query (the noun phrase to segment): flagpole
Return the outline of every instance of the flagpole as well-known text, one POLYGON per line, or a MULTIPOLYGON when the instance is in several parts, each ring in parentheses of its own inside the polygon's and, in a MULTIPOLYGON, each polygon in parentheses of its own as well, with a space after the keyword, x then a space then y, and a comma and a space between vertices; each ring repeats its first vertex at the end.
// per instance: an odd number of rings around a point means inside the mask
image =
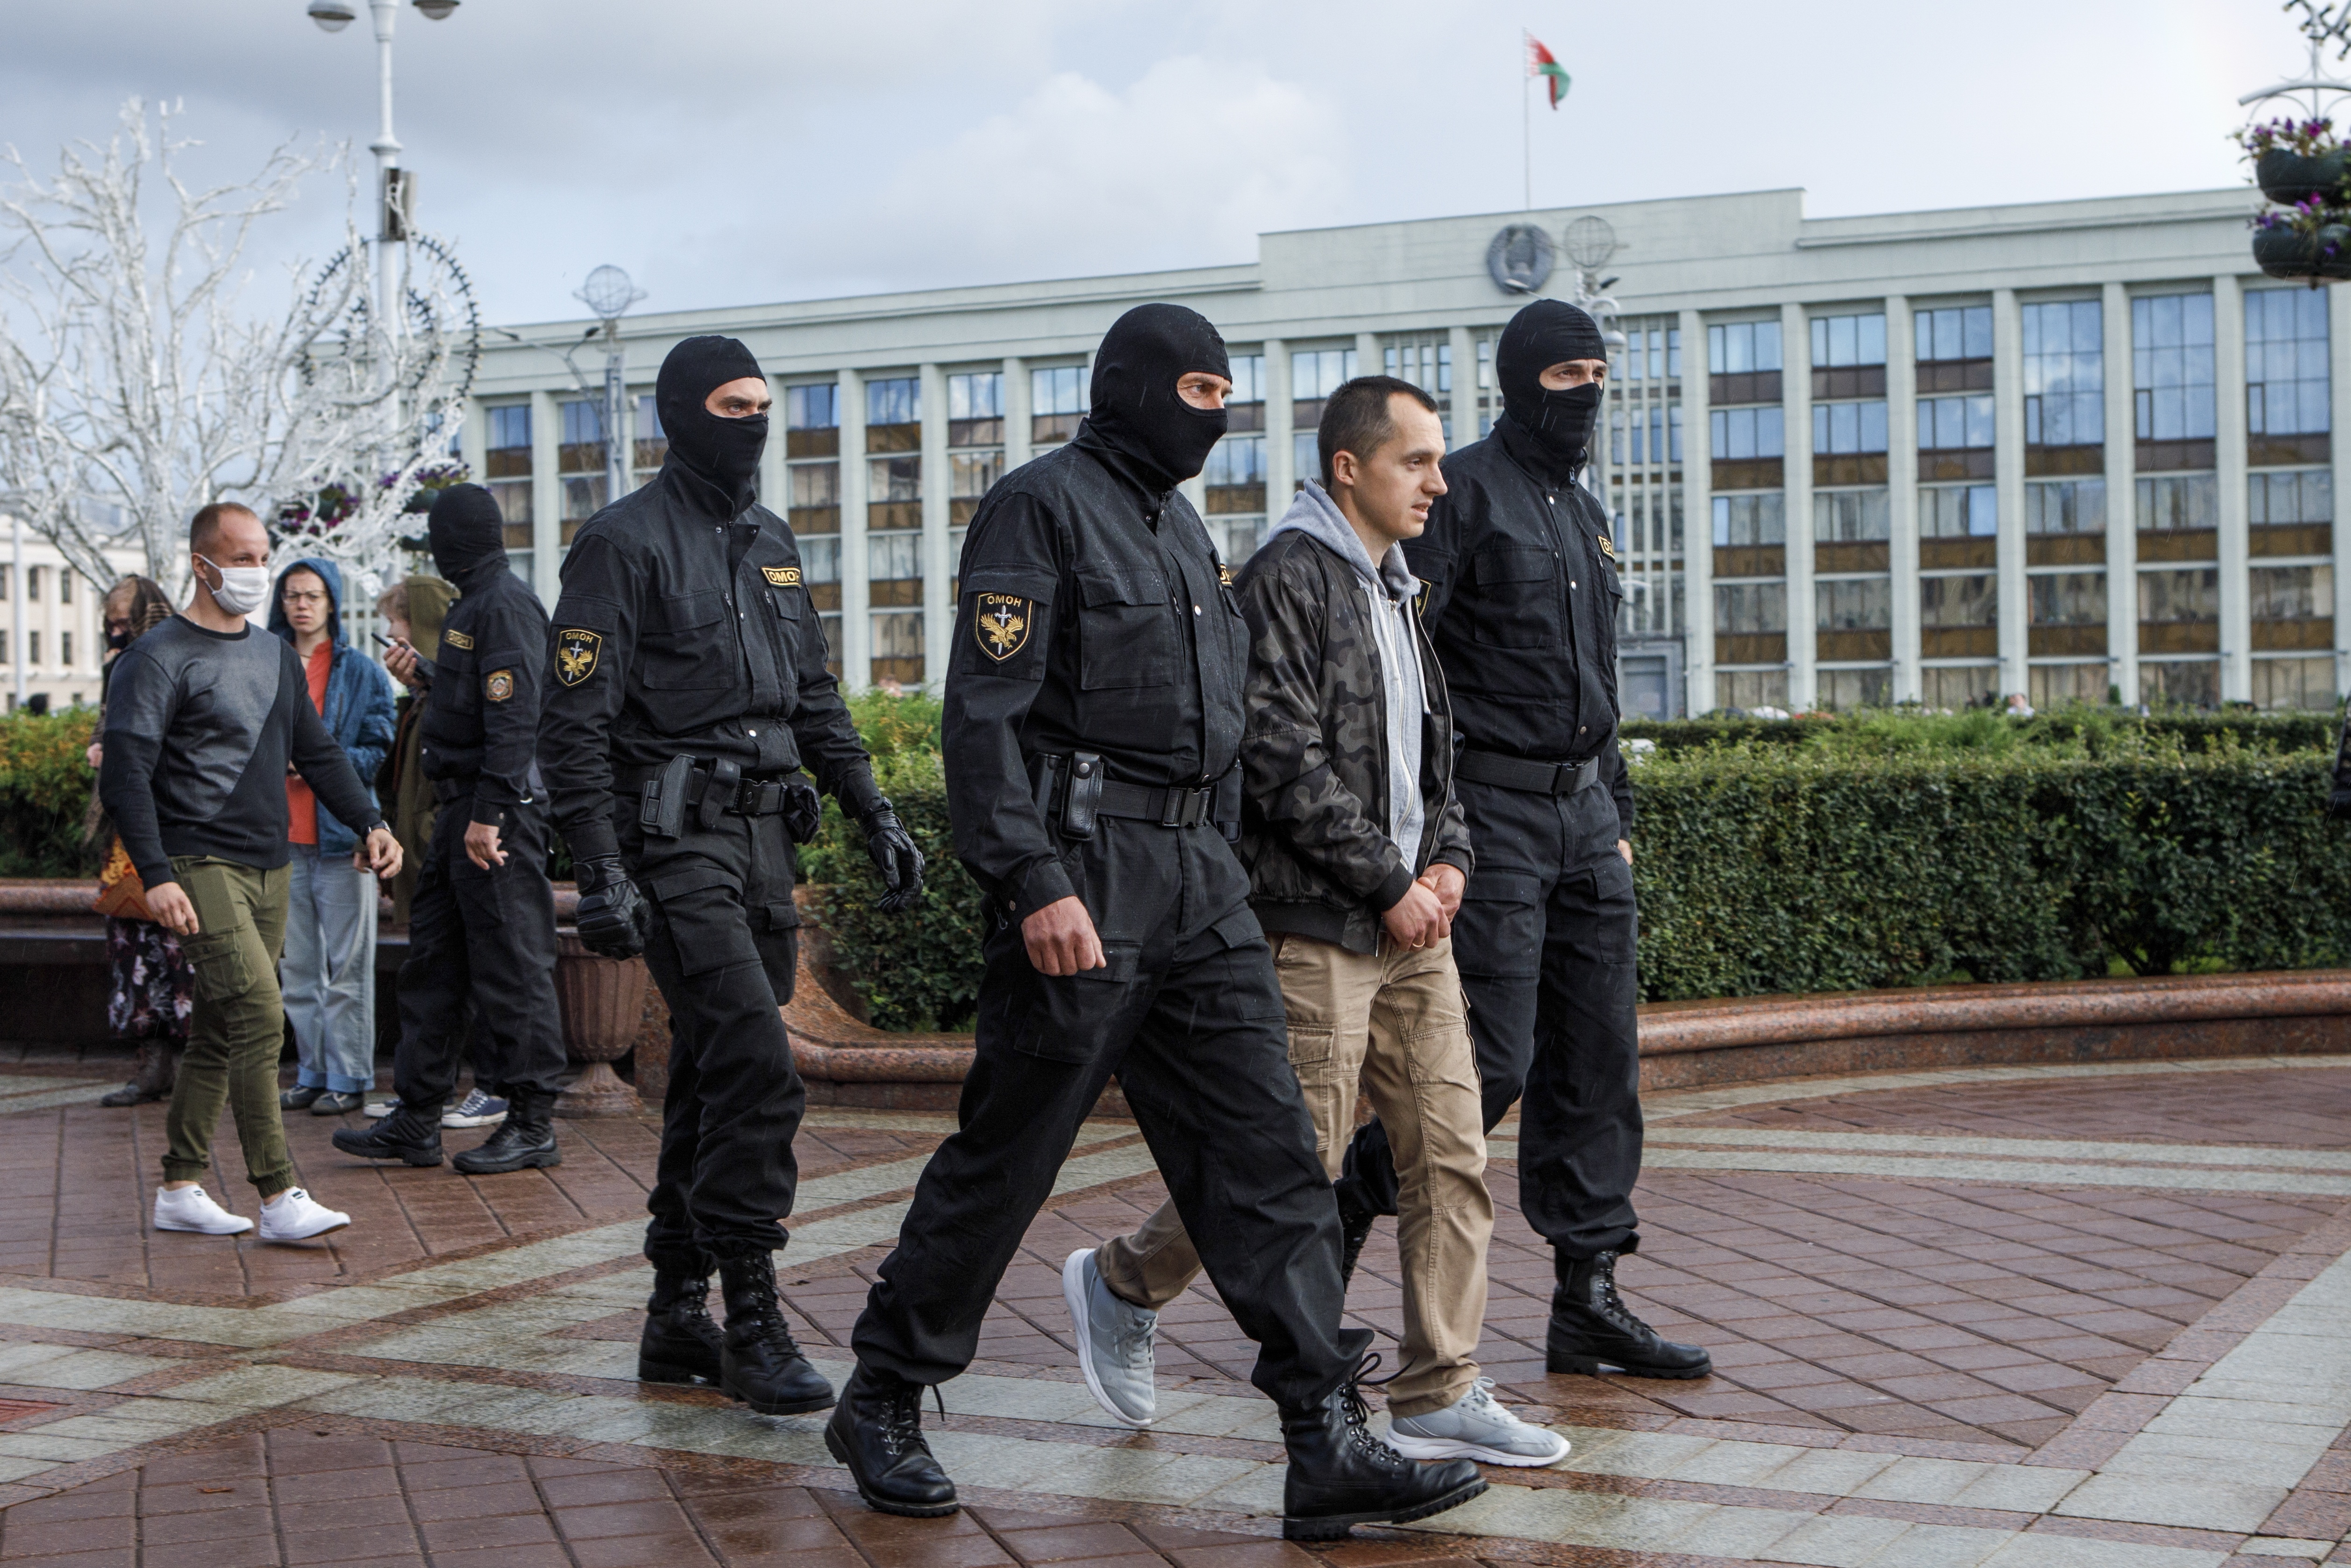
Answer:
POLYGON ((1523 29, 1519 68, 1522 113, 1522 162, 1524 210, 1531 212, 1531 104, 1524 90, 1525 81, 1532 76, 1528 65, 1531 57, 1531 35, 1523 29))

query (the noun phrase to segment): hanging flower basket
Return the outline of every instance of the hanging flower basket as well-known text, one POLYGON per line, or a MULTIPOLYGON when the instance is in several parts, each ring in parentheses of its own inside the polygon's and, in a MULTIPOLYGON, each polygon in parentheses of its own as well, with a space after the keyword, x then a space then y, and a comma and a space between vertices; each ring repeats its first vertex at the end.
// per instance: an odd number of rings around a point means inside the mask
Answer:
POLYGON ((2256 229, 2253 238, 2253 259, 2264 274, 2276 278, 2310 281, 2351 279, 2351 226, 2329 223, 2312 233, 2283 225, 2256 229))
POLYGON ((2295 205, 2313 196, 2333 197, 2341 193, 2346 174, 2351 172, 2351 150, 2341 147, 2308 153, 2280 146, 2260 153, 2254 160, 2255 180, 2268 200, 2284 205, 2295 205))

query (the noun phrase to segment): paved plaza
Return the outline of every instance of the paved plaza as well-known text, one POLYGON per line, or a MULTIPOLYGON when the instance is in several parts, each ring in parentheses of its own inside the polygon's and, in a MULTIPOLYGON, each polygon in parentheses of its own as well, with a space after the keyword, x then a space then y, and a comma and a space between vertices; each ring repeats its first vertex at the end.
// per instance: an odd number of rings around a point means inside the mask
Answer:
MULTIPOLYGON (((637 1385, 632 1346, 650 1274, 636 1253, 657 1132, 652 1118, 564 1124, 561 1167, 486 1178, 360 1164, 329 1148, 329 1118, 288 1117, 301 1182, 355 1225, 305 1248, 147 1231, 162 1108, 110 1112, 91 1103, 112 1071, 32 1051, 0 1076, 0 1561, 89 1568, 258 1568, 262 1565, 971 1567, 1003 1563, 1196 1568, 1493 1563, 1694 1567, 1748 1562, 1915 1568, 2179 1568, 2351 1559, 2351 1058, 1961 1069, 1654 1094, 1641 1253, 1621 1273, 1634 1305, 1669 1334, 1711 1347, 1718 1375, 1689 1384, 1547 1375, 1541 1360, 1550 1260, 1515 1211, 1512 1123, 1493 1142, 1499 1221, 1484 1359, 1509 1400, 1574 1440, 1561 1469, 1492 1471, 1483 1498, 1422 1525, 1310 1550, 1279 1541, 1281 1450, 1271 1409, 1244 1381, 1251 1350, 1205 1282, 1163 1318, 1161 1422, 1134 1434, 1098 1412, 1073 1367, 1058 1281, 1065 1254, 1137 1221, 1164 1194, 1133 1124, 1091 1123, 999 1293, 977 1364, 925 1420, 967 1507, 948 1521, 891 1520, 862 1510, 820 1440, 821 1416, 755 1418, 711 1392, 637 1385)), ((836 1384, 848 1374, 848 1331, 945 1116, 820 1109, 801 1134, 801 1207, 779 1273, 797 1333, 836 1384)), ((1401 1329, 1393 1228, 1382 1223, 1349 1306, 1388 1341, 1401 1329)), ((225 1124, 221 1190, 240 1212, 255 1208, 225 1124)))

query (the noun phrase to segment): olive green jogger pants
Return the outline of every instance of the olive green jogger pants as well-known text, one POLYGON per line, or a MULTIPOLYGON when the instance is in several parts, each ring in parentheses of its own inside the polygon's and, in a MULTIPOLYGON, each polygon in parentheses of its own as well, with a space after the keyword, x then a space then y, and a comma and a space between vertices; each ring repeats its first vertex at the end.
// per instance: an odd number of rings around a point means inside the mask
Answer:
POLYGON ((295 1185, 278 1104, 278 1066, 284 1040, 284 1014, 277 971, 288 914, 289 868, 262 870, 211 857, 173 857, 172 868, 195 913, 200 930, 180 945, 196 977, 190 1041, 181 1063, 168 1113, 164 1180, 201 1182, 210 1166, 212 1138, 225 1102, 233 1114, 250 1181, 265 1201, 295 1185))

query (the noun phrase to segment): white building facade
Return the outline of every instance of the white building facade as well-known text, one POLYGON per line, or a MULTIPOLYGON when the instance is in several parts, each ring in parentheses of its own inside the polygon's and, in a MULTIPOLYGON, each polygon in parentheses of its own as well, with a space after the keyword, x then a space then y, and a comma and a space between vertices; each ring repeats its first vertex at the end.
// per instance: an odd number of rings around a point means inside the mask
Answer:
MULTIPOLYGON (((1165 299, 1200 309, 1226 336, 1236 379, 1230 431, 1189 491, 1228 560, 1244 559, 1314 463, 1322 400, 1351 374, 1390 371, 1435 394, 1456 445, 1479 438, 1500 408, 1490 369, 1494 340, 1526 296, 1497 282, 1487 257, 1500 228, 1529 224, 1555 238, 1588 210, 1612 225, 1620 329, 1598 474, 1626 570, 1624 685, 1627 711, 1663 716, 1726 707, 1843 708, 1909 700, 1946 708, 2022 691, 2038 706, 2069 698, 2325 708, 2346 689, 2344 582, 2335 571, 2346 487, 2331 434, 2331 384, 2351 370, 2351 317, 2322 291, 2265 279, 2249 263, 2250 190, 1808 220, 1796 190, 1265 235, 1255 265, 644 316, 624 321, 632 472, 641 483, 662 461, 651 382, 670 344, 697 331, 743 338, 775 383, 778 408, 761 492, 790 517, 840 667, 852 685, 934 683, 944 668, 961 531, 994 478, 1071 435, 1086 405, 1088 357, 1105 327, 1132 304, 1165 299)), ((462 439, 465 462, 501 497, 517 567, 552 604, 569 535, 606 498, 600 389, 581 390, 553 349, 580 341, 584 323, 546 323, 489 350, 462 439)), ((1534 292, 1574 295, 1563 263, 1534 292)))
MULTIPOLYGON (((100 701, 102 660, 106 650, 102 601, 114 582, 92 585, 48 542, 26 527, 12 543, 5 517, 0 515, 0 711, 25 706, 56 710, 100 701)), ((143 561, 135 550, 109 552, 121 575, 143 570, 143 561)))

